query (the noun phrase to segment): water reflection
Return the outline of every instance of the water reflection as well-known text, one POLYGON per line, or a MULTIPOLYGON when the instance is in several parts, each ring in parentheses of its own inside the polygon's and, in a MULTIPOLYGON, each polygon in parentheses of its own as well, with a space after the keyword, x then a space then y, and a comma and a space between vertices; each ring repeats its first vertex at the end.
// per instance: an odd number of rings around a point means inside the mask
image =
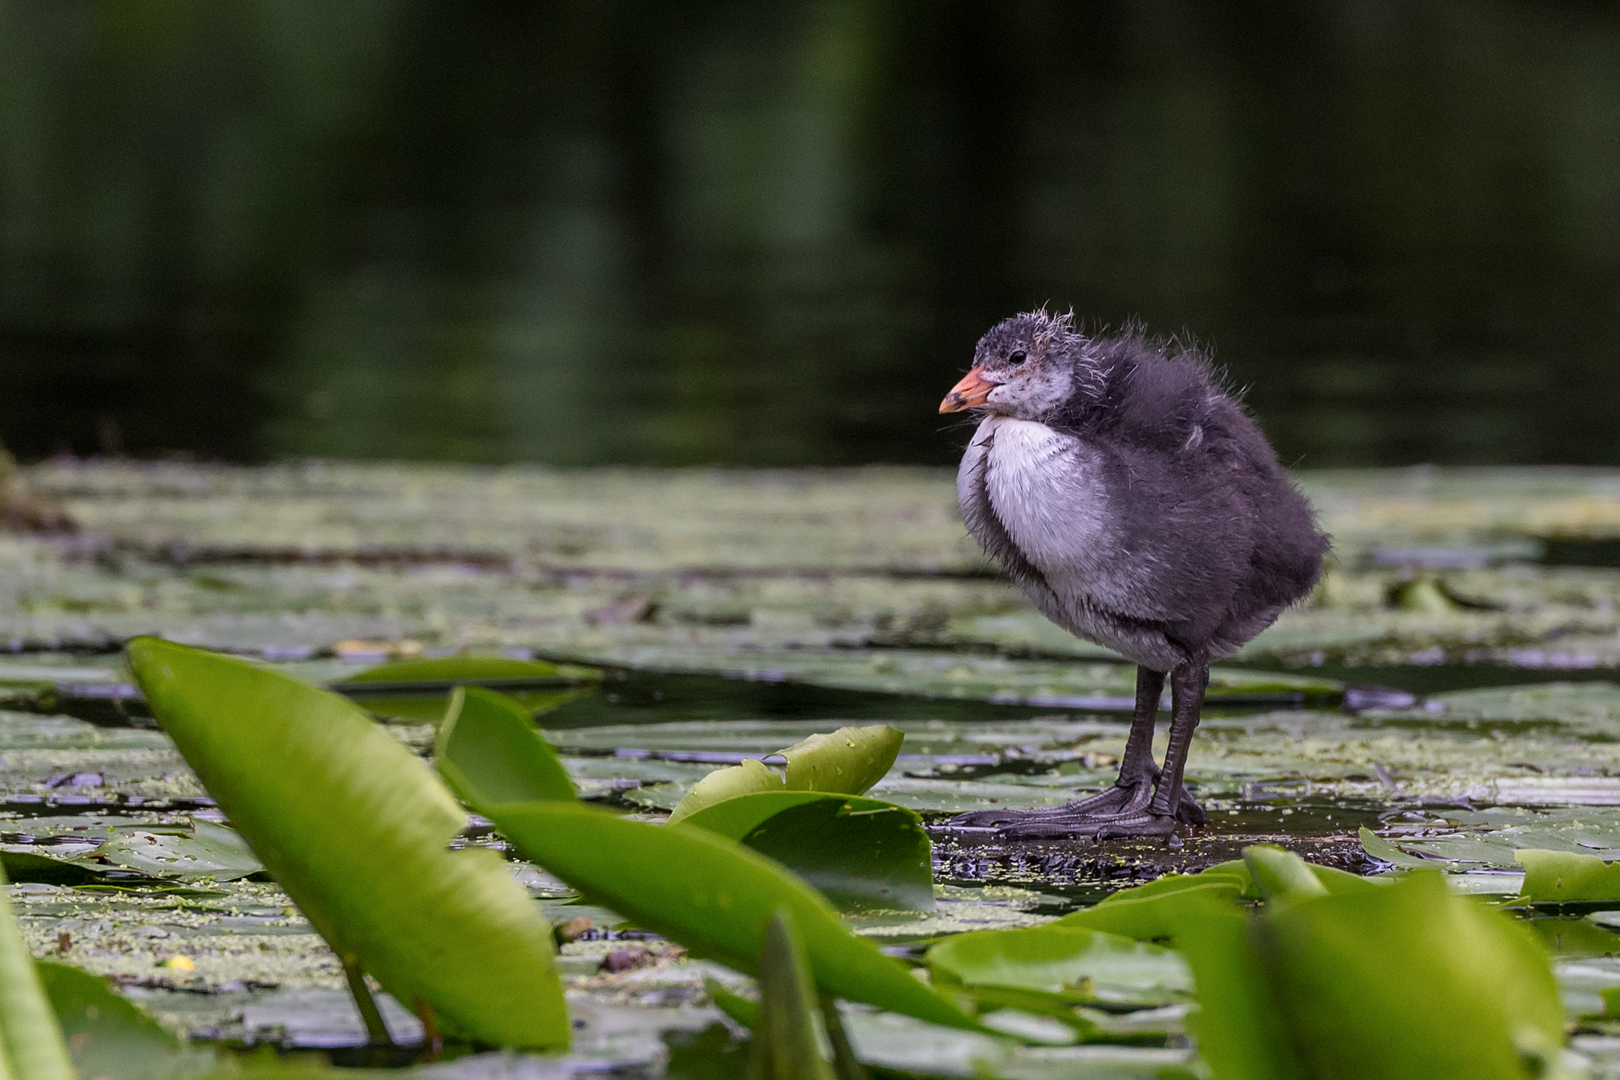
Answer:
POLYGON ((768 5, 350 3, 0 3, 0 435, 22 454, 187 451, 206 456, 328 455, 779 464, 949 460, 961 434, 941 432, 933 407, 986 324, 1047 300, 1111 322, 1132 316, 1210 339, 1289 460, 1319 466, 1431 460, 1620 462, 1609 428, 1620 385, 1620 14, 1608 6, 1346 2, 1304 6, 1030 2, 998 6, 834 0, 768 5))

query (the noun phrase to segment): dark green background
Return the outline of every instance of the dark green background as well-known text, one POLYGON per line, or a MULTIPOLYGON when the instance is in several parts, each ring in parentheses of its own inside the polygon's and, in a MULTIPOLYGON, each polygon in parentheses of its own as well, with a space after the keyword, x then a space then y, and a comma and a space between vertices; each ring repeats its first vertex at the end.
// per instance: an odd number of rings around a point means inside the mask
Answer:
POLYGON ((257 460, 301 455, 605 462, 796 464, 950 460, 963 437, 933 411, 984 328, 1000 316, 1049 301, 1097 321, 1130 317, 1211 341, 1290 462, 1311 466, 1413 462, 1620 462, 1620 9, 1608 4, 1372 0, 1309 4, 828 2, 734 3, 250 0, 0 0, 0 436, 26 459, 63 451, 257 460))

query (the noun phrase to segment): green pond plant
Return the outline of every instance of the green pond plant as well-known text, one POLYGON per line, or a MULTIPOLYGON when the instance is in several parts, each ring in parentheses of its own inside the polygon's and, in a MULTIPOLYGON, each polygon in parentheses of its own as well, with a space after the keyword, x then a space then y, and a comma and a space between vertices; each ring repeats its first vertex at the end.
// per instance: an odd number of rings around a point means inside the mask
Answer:
POLYGON ((738 765, 714 771, 698 782, 673 809, 668 822, 676 824, 707 806, 742 795, 778 791, 814 791, 861 796, 888 773, 898 754, 905 735, 891 726, 879 725, 864 727, 845 727, 831 733, 814 735, 766 757, 784 759, 785 771, 777 773, 758 760, 748 759, 738 765))
POLYGON ((50 1005, 34 963, 5 895, 9 882, 0 870, 0 1080, 74 1080, 75 1075, 56 1016, 50 1005))
POLYGON ((453 796, 418 758, 350 701, 262 666, 151 638, 137 638, 128 645, 128 662, 158 721, 233 825, 341 959, 374 1039, 387 1037, 360 973, 373 975, 384 989, 448 1035, 501 1045, 558 1049, 569 1044, 569 1025, 554 964, 551 928, 493 851, 447 849, 467 820, 453 796))

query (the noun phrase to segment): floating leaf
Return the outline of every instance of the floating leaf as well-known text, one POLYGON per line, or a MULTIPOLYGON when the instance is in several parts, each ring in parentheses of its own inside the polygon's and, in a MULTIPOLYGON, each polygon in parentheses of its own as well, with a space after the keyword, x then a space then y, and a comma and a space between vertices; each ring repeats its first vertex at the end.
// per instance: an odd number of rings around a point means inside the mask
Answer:
POLYGON ((1192 975, 1184 958, 1174 951, 1106 933, 1055 924, 1021 929, 975 931, 952 936, 928 949, 927 960, 932 971, 945 974, 964 986, 1009 988, 1055 995, 1070 1003, 1102 1001, 1110 1004, 1159 1005, 1189 997, 1193 989, 1192 975))
POLYGON ((150 1080, 157 1077, 191 1075, 205 1071, 215 1056, 208 1050, 187 1048, 138 1005, 112 991, 104 978, 65 964, 40 962, 35 966, 70 1050, 72 1062, 80 1076, 120 1080, 150 1080))
POLYGON ((1385 839, 1378 836, 1365 826, 1360 826, 1359 837, 1363 850, 1372 858, 1405 868, 1434 867, 1434 861, 1410 855, 1385 839))
POLYGON ((1262 959, 1254 944, 1251 919, 1229 901, 1234 894, 1207 887, 1185 890, 1156 900, 1174 902, 1168 916, 1175 923, 1175 945, 1188 960, 1194 975, 1200 1010, 1187 1021, 1216 1080, 1293 1080, 1308 1075, 1295 1053, 1289 1032, 1275 1002, 1262 959))
POLYGON ((523 855, 582 892, 590 899, 701 954, 753 975, 759 968, 764 923, 779 906, 789 909, 798 925, 816 982, 825 992, 949 1026, 977 1027, 961 1010, 913 978, 905 968, 847 929, 824 898, 773 861, 735 843, 698 829, 665 827, 622 819, 590 806, 554 802, 490 807, 490 818, 523 855))
POLYGON ((74 1080, 75 1074, 57 1021, 45 994, 33 960, 6 898, 8 887, 4 874, 0 874, 0 1076, 20 1080, 74 1080))
POLYGON ((577 799, 575 787, 551 746, 536 729, 526 708, 509 697, 476 687, 458 687, 451 693, 449 709, 437 735, 435 759, 439 773, 456 794, 482 813, 481 805, 473 796, 497 803, 577 799))
MULTIPOLYGON (((1422 871, 1386 887, 1296 901, 1261 918, 1257 929, 1270 985, 1297 1047, 1316 1075, 1421 1080, 1435 1077, 1514 1078, 1549 1075, 1563 1050, 1564 1016, 1545 952, 1530 933, 1510 919, 1448 889, 1441 873, 1422 871)), ((1200 982, 1200 1001, 1209 1001, 1200 982)))
POLYGON ((416 658, 393 661, 370 667, 331 684, 334 688, 360 684, 391 683, 395 684, 416 683, 440 684, 446 687, 469 684, 522 683, 533 685, 549 682, 568 683, 599 680, 602 672, 593 668, 498 656, 456 656, 439 658, 416 658))
POLYGON ((567 1045, 568 1023, 552 961, 552 940, 548 924, 492 851, 447 851, 466 818, 454 799, 415 756, 350 702, 271 670, 151 638, 138 638, 129 644, 129 661, 156 716, 220 807, 338 955, 370 972, 398 1001, 426 1003, 446 1031, 493 1043, 535 1047, 567 1045))
POLYGON ((778 752, 787 762, 785 782, 790 790, 822 791, 856 795, 862 794, 883 778, 893 765, 904 739, 903 732, 886 725, 862 727, 843 727, 829 734, 815 734, 778 752))
POLYGON ((533 716, 551 710, 594 691, 602 672, 592 668, 497 656, 459 656, 455 657, 403 659, 374 666, 329 684, 330 688, 351 697, 376 716, 434 722, 444 715, 445 697, 454 687, 474 685, 505 691, 533 716))
POLYGON ((700 828, 742 843, 784 865, 818 889, 841 910, 883 908, 928 911, 934 908, 931 844, 916 812, 878 800, 816 792, 774 791, 740 796, 707 806, 678 823, 677 828, 700 828))
POLYGON ((820 1050, 819 1003, 791 913, 784 907, 773 912, 765 927, 758 976, 760 996, 753 1033, 749 1080, 834 1080, 832 1067, 820 1050))
POLYGON ((230 881, 262 871, 264 867, 243 838, 231 828, 195 819, 189 829, 141 828, 122 827, 113 829, 110 836, 92 853, 110 862, 156 877, 170 877, 188 881, 207 879, 230 881))
POLYGON ((751 794, 786 790, 782 776, 768 768, 758 760, 748 759, 738 765, 716 770, 694 785, 675 805, 667 824, 676 824, 699 810, 720 802, 751 794))
POLYGON ((847 726, 829 734, 815 734, 772 755, 786 759, 785 776, 776 774, 757 761, 747 760, 738 765, 711 773, 690 790, 675 807, 668 822, 674 824, 702 808, 729 798, 756 792, 786 790, 827 792, 859 796, 884 777, 895 761, 905 736, 900 730, 885 725, 856 728, 847 726))
POLYGON ((1530 902, 1555 902, 1620 900, 1620 866, 1608 863, 1596 856, 1567 852, 1531 849, 1520 849, 1513 854, 1526 871, 1520 898, 1530 902))
POLYGON ((1173 941, 1185 923, 1222 904, 1235 911, 1232 903, 1241 895, 1242 887, 1234 880, 1224 877, 1205 882, 1198 876, 1187 876, 1182 881, 1179 876, 1173 886, 1134 896, 1119 894, 1096 906, 1068 914, 1048 925, 1053 927, 1096 930, 1141 941, 1173 941))
POLYGON ((80 855, 70 858, 56 858, 33 852, 5 850, 0 852, 0 863, 7 877, 16 882, 34 882, 70 886, 83 885, 106 880, 107 874, 104 866, 85 861, 80 855))

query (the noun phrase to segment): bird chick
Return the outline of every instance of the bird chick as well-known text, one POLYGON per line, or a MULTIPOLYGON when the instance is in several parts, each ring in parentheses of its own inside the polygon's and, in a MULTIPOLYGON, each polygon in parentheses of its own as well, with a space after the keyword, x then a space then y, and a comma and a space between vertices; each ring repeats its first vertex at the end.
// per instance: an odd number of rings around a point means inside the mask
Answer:
POLYGON ((1328 545, 1305 498, 1295 489, 1257 425, 1217 380, 1207 356, 1197 349, 1147 337, 1139 328, 1085 337, 1068 316, 1036 311, 1003 320, 979 340, 972 368, 946 395, 940 413, 974 410, 982 416, 957 472, 958 498, 966 527, 1046 617, 1078 636, 1110 648, 1138 664, 1135 711, 1116 786, 1093 798, 1040 812, 989 811, 962 815, 955 824, 994 827, 1012 837, 1163 835, 1178 823, 1203 824, 1206 815, 1182 785, 1183 770, 1208 679, 1208 663, 1239 649, 1315 586, 1328 545), (1151 756, 1154 725, 1166 676, 1173 690, 1169 742, 1162 770, 1151 756))

